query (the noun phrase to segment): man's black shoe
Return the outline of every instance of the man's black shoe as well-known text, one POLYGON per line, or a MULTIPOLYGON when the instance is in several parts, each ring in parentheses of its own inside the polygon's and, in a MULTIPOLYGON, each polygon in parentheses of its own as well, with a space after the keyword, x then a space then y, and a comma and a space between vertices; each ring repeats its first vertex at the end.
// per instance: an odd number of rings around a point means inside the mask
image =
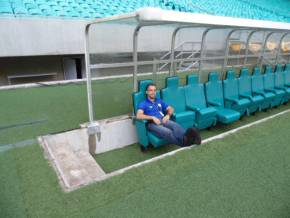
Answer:
POLYGON ((199 131, 197 129, 193 128, 194 132, 194 139, 193 143, 197 145, 200 145, 201 143, 201 137, 199 131))
POLYGON ((185 133, 184 138, 183 142, 184 140, 183 146, 189 146, 193 144, 194 134, 194 130, 192 128, 188 128, 185 133))
POLYGON ((184 136, 184 141, 183 145, 185 146, 189 146, 193 144, 195 144, 200 145, 201 143, 201 138, 199 132, 196 128, 188 128, 186 131, 185 135, 184 136))

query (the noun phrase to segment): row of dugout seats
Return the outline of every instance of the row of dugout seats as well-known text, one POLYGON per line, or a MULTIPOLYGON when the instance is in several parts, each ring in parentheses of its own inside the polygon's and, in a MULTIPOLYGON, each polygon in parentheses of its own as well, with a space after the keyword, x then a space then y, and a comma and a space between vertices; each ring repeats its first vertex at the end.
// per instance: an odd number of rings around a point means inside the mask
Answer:
MULTIPOLYGON (((271 66, 266 66, 264 74, 261 73, 259 68, 255 68, 250 76, 247 68, 241 69, 239 77, 236 78, 235 72, 231 70, 227 72, 226 80, 220 81, 218 73, 214 72, 209 74, 208 82, 204 84, 198 82, 198 75, 191 75, 187 76, 187 81, 185 86, 179 86, 179 77, 175 76, 166 78, 166 87, 160 91, 157 91, 157 97, 162 99, 168 104, 174 107, 174 113, 172 119, 185 128, 194 126, 199 129, 204 129, 216 125, 217 122, 224 124, 229 124, 239 119, 243 116, 252 114, 256 112, 280 105, 289 101, 290 97, 290 64, 286 65, 284 71, 282 65, 278 64, 274 73, 271 66)), ((155 148, 168 143, 164 140, 159 138, 146 129, 146 121, 142 120, 136 120, 135 123, 140 144, 145 148, 151 143, 155 148)), ((134 113, 136 113, 140 102, 146 99, 146 86, 154 81, 151 80, 143 80, 139 82, 139 91, 133 94, 134 113)))

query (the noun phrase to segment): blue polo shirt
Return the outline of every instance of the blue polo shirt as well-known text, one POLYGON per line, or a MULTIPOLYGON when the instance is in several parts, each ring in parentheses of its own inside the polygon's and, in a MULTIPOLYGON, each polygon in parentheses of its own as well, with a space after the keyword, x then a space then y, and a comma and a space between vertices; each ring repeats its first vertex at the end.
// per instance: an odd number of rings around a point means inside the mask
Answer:
POLYGON ((163 100, 156 98, 154 102, 150 101, 147 97, 145 101, 140 102, 138 109, 139 109, 143 110, 145 115, 152 116, 153 116, 159 119, 162 119, 166 114, 167 113, 166 110, 168 106, 163 100))

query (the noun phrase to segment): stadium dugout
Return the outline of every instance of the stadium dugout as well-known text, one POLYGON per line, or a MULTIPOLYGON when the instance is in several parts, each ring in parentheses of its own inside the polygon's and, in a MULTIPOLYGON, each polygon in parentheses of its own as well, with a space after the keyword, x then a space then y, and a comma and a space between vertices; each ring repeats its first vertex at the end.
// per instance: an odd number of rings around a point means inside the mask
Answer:
MULTIPOLYGON (((87 93, 88 100, 89 122, 81 125, 81 129, 40 137, 39 141, 52 158, 66 189, 71 190, 94 181, 99 181, 123 173, 128 170, 176 153, 187 148, 181 148, 123 168, 110 173, 105 173, 92 156, 110 151, 140 142, 140 137, 134 116, 126 115, 98 120, 94 119, 98 107, 104 106, 93 101, 95 93, 92 86, 93 72, 97 69, 107 67, 133 67, 132 82, 132 92, 136 93, 138 89, 138 80, 145 75, 139 73, 139 67, 143 65, 152 65, 153 72, 144 76, 155 79, 162 74, 173 78, 170 83, 176 86, 181 71, 176 68, 176 63, 182 61, 183 57, 176 57, 176 37, 180 30, 203 28, 200 41, 200 55, 187 57, 186 60, 194 61, 198 67, 195 76, 189 78, 188 86, 198 82, 204 82, 202 78, 210 74, 207 90, 211 90, 210 86, 218 87, 219 96, 223 96, 222 84, 226 84, 220 80, 227 78, 227 88, 232 92, 231 84, 235 84, 233 72, 225 73, 234 66, 228 64, 228 60, 238 58, 244 60, 235 69, 239 69, 255 65, 255 83, 260 83, 262 78, 259 74, 261 67, 268 63, 265 57, 268 39, 277 33, 279 39, 277 48, 281 48, 282 41, 290 32, 290 24, 268 21, 254 20, 188 13, 170 11, 154 8, 144 8, 132 13, 97 19, 87 24, 85 30, 85 50, 87 93), (110 39, 114 40, 114 46, 117 45, 118 33, 125 31, 131 41, 133 62, 111 63, 104 63, 92 58, 97 50, 96 42, 99 36, 103 39, 104 31, 111 33, 113 29, 118 29, 110 39), (139 60, 139 46, 142 30, 149 27, 151 32, 145 37, 147 45, 154 42, 154 28, 158 28, 160 34, 169 37, 171 42, 170 47, 169 59, 139 60), (222 55, 204 56, 208 33, 215 30, 226 30, 226 36, 220 40, 226 45, 222 55), (245 45, 244 54, 230 54, 230 49, 238 51, 237 41, 231 41, 234 33, 244 31, 248 34, 242 45, 245 45), (266 33, 259 53, 250 53, 251 45, 251 37, 258 32, 266 33), (219 72, 208 72, 204 67, 205 61, 217 60, 223 64, 219 72), (67 161, 70 163, 74 162, 74 167, 78 168, 77 173, 72 174, 67 166, 67 161), (161 72, 156 68, 157 64, 168 64, 168 71, 161 72), (68 154, 66 160, 62 159, 63 155, 58 154, 60 149, 68 154), (248 63, 250 58, 254 58, 255 62, 248 63), (74 153, 84 152, 73 156, 74 153), (59 146, 64 146, 63 150, 59 146)), ((203 143, 221 137, 256 124, 248 124, 205 140, 203 143)), ((282 69, 280 64, 287 64, 281 62, 281 58, 284 54, 280 50, 275 53, 273 65, 279 65, 278 69, 282 69)), ((225 123, 236 121, 240 116, 239 112, 237 116, 233 116, 227 120, 221 116, 216 118, 225 123)), ((249 101, 238 108, 244 113, 249 101)), ((104 96, 108 90, 104 89, 99 94, 104 96)), ((259 106, 253 105, 255 111, 259 106)), ((285 86, 281 83, 281 87, 286 90, 285 86)), ((111 44, 106 38, 106 44, 111 44)), ((215 91, 209 91, 213 96, 215 91)), ((271 105, 267 101, 267 108, 271 105)), ((162 76, 163 81, 168 80, 162 76)), ((192 74, 192 70, 186 73, 192 74)), ((243 79, 249 79, 246 75, 243 79)), ((279 104, 283 103, 279 99, 279 104)), ((115 90, 120 92, 123 90, 115 90)))
MULTIPOLYGON (((99 123, 94 121, 94 112, 91 82, 92 78, 91 71, 98 68, 99 64, 91 64, 90 59, 91 51, 90 42, 94 37, 94 32, 100 24, 106 24, 132 27, 133 62, 117 64, 115 66, 134 66, 133 79, 133 92, 138 92, 138 66, 145 65, 152 65, 153 69, 152 76, 156 79, 156 64, 170 64, 169 76, 177 76, 176 63, 184 60, 175 56, 176 38, 177 33, 183 29, 192 29, 204 27, 204 30, 201 36, 200 53, 200 57, 187 57, 186 60, 194 61, 198 61, 198 71, 199 81, 201 81, 203 64, 204 60, 220 60, 223 62, 220 75, 221 80, 225 78, 228 65, 227 65, 229 58, 243 58, 243 63, 237 67, 247 67, 247 59, 254 57, 258 57, 256 65, 261 68, 265 62, 265 53, 269 44, 268 39, 275 34, 279 33, 279 44, 277 45, 278 51, 276 54, 274 65, 278 64, 281 53, 281 47, 283 39, 290 33, 290 24, 277 22, 226 17, 170 11, 160 9, 147 7, 149 8, 143 8, 133 13, 125 14, 96 20, 87 24, 85 32, 85 55, 87 79, 88 108, 89 110, 89 133, 98 135, 99 140, 102 133, 99 123), (166 29, 171 29, 171 33, 170 60, 138 61, 138 48, 139 36, 142 28, 150 27, 161 26, 166 34, 166 29), (227 30, 228 32, 224 41, 226 48, 223 55, 208 57, 204 57, 204 52, 206 45, 206 40, 209 32, 218 29, 227 30), (230 49, 232 45, 230 40, 232 35, 238 31, 247 31, 248 35, 245 43, 245 53, 242 55, 230 55, 230 49), (249 53, 251 46, 250 42, 252 35, 259 31, 266 32, 266 36, 261 48, 261 52, 258 55, 249 53)), ((122 138, 127 138, 122 133, 122 137, 115 137, 118 143, 122 143, 122 138)), ((152 33, 150 40, 154 41, 154 33, 152 33)))

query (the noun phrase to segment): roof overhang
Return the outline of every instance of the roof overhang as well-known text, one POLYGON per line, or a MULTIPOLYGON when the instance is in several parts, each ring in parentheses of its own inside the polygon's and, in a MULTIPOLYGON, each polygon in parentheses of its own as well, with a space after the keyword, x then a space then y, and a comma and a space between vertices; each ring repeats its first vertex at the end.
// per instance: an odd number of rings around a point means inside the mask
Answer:
POLYGON ((154 8, 148 7, 146 8, 141 8, 135 12, 126 14, 113 16, 111 17, 98 19, 89 23, 89 25, 96 23, 113 23, 135 25, 145 26, 156 25, 171 25, 175 26, 190 25, 203 26, 207 27, 210 26, 230 28, 241 28, 262 29, 284 31, 290 31, 290 23, 281 22, 277 22, 262 20, 257 20, 240 18, 220 16, 192 13, 180 12, 165 10, 158 8, 154 8))

